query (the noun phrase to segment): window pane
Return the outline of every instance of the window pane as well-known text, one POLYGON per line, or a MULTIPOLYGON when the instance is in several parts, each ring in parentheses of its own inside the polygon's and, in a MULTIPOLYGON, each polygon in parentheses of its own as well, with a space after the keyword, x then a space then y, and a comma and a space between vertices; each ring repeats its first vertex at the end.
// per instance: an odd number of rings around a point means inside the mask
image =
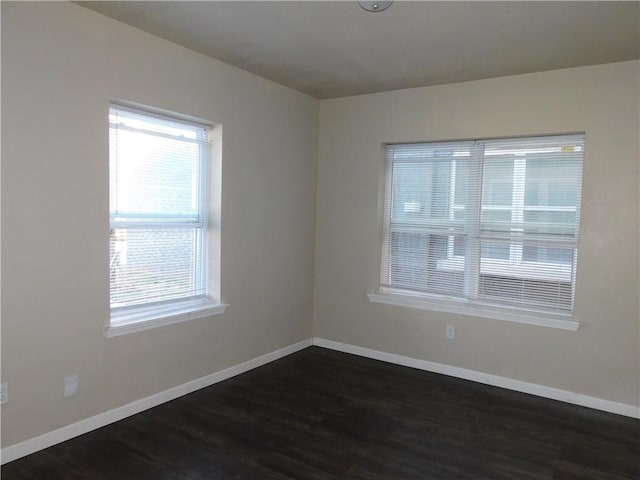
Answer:
POLYGON ((581 176, 581 160, 574 158, 561 158, 530 154, 527 155, 525 197, 525 206, 559 206, 576 207, 579 193, 578 189, 581 176))
POLYGON ((557 248, 533 246, 515 242, 481 241, 482 254, 477 298, 507 305, 537 308, 544 307, 559 311, 570 310, 572 299, 572 274, 575 249, 571 248, 557 248))
POLYGON ((415 221, 423 221, 428 217, 429 193, 429 186, 426 181, 430 178, 432 171, 431 165, 408 163, 398 163, 393 166, 393 206, 392 217, 394 220, 415 221))
POLYGON ((390 210, 392 222, 428 226, 436 228, 449 228, 455 226, 459 227, 465 223, 465 205, 467 200, 471 151, 471 144, 460 143, 455 145, 443 144, 423 144, 407 145, 400 148, 390 147, 389 153, 393 160, 391 164, 391 195, 390 210))
POLYGON ((496 242, 486 242, 482 244, 481 255, 481 259, 494 259, 509 260, 511 247, 509 244, 502 243, 496 242))
POLYGON ((555 282, 520 279, 496 275, 481 275, 479 285, 479 299, 511 306, 517 306, 529 308, 544 308, 559 311, 570 311, 572 306, 572 288, 570 282, 559 283, 555 282))
POLYGON ((523 261, 528 262, 534 262, 553 263, 570 265, 573 263, 574 249, 570 248, 557 248, 533 246, 524 246, 523 251, 523 261))
POLYGON ((110 237, 110 271, 111 307, 141 304, 188 297, 203 294, 203 284, 197 273, 197 258, 201 233, 199 228, 172 228, 170 229, 114 229, 110 237))
POLYGON ((464 257, 466 253, 466 238, 463 236, 448 236, 449 240, 453 245, 453 256, 464 257))
POLYGON ((576 211, 552 211, 530 210, 524 212, 524 218, 526 223, 544 223, 561 224, 574 225, 576 222, 576 211))
POLYGON ((492 224, 491 231, 510 230, 512 222, 518 221, 517 213, 513 208, 514 201, 517 197, 513 191, 519 191, 514 183, 515 166, 514 162, 515 157, 511 154, 499 155, 495 154, 484 161, 482 185, 481 221, 487 226, 492 224))
POLYGON ((455 180, 454 205, 464 207, 467 203, 467 196, 469 177, 470 177, 468 168, 469 164, 469 159, 461 158, 457 158, 453 164, 455 175, 455 180))
POLYGON ((482 220, 490 222, 511 222, 512 213, 511 209, 499 209, 495 208, 491 209, 483 208, 482 213, 482 220))
POLYGON ((198 178, 200 159, 200 144, 159 137, 145 133, 111 128, 110 160, 112 173, 111 186, 111 215, 126 217, 133 215, 179 215, 196 216, 198 209, 198 178))
POLYGON ((450 161, 427 162, 395 163, 393 167, 393 183, 392 188, 394 193, 392 214, 395 221, 426 222, 431 219, 450 220, 450 197, 451 165, 450 161))
POLYGON ((524 221, 526 224, 526 231, 531 233, 542 232, 575 234, 576 220, 576 211, 540 211, 530 210, 524 212, 524 221))
POLYGON ((390 286, 397 288, 437 293, 449 295, 458 295, 462 293, 464 277, 464 258, 452 259, 452 255, 457 245, 464 245, 463 237, 450 235, 431 235, 418 233, 392 232, 391 237, 391 255, 390 286))
POLYGON ((425 289, 428 270, 427 254, 429 241, 428 235, 415 233, 392 232, 391 237, 391 285, 399 288, 425 289))
POLYGON ((483 173, 483 186, 482 203, 483 207, 488 206, 507 206, 510 208, 512 204, 513 192, 514 161, 512 157, 508 158, 493 158, 485 162, 483 173))

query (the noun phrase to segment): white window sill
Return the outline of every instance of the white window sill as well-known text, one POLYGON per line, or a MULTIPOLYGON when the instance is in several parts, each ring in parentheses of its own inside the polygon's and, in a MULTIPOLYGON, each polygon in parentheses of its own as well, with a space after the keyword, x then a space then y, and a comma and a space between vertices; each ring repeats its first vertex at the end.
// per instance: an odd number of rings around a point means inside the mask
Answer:
POLYGON ((196 300, 176 303, 169 306, 165 305, 161 307, 128 310, 124 312, 112 313, 110 325, 105 328, 105 335, 108 337, 113 337, 158 327, 221 314, 225 311, 228 305, 216 303, 209 300, 196 300))
POLYGON ((573 331, 577 330, 580 324, 570 315, 521 310, 504 307, 493 307, 480 304, 471 304, 461 299, 437 298, 428 298, 416 295, 383 292, 378 294, 370 293, 366 294, 371 302, 387 304, 419 309, 475 316, 500 320, 573 331))

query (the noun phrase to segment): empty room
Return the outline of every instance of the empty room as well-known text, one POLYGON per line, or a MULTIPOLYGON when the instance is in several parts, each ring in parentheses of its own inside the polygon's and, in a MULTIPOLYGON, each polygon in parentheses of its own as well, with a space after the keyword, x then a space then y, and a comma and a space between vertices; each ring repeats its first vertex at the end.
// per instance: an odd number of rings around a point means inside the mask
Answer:
POLYGON ((227 480, 418 480, 427 479, 638 480, 640 474, 640 2, 227 1, 1 2, 1 448, 2 480, 227 480))

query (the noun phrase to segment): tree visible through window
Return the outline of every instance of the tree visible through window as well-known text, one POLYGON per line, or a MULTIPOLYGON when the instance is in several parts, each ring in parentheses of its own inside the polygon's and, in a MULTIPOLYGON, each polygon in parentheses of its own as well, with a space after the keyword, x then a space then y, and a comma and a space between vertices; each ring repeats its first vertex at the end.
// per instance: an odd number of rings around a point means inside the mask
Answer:
POLYGON ((571 312, 573 305, 577 260, 584 135, 572 135, 476 141, 388 145, 387 181, 385 215, 381 291, 429 297, 456 298, 471 302, 556 312, 571 312))

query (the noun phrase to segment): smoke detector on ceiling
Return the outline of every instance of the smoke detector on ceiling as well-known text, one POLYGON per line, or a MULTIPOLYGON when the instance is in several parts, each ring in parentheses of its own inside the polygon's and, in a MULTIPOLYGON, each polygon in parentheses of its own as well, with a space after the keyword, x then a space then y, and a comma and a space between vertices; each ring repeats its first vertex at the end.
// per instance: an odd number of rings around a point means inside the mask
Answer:
POLYGON ((389 8, 393 2, 391 1, 357 1, 360 7, 367 11, 372 12, 378 12, 383 11, 389 8))

